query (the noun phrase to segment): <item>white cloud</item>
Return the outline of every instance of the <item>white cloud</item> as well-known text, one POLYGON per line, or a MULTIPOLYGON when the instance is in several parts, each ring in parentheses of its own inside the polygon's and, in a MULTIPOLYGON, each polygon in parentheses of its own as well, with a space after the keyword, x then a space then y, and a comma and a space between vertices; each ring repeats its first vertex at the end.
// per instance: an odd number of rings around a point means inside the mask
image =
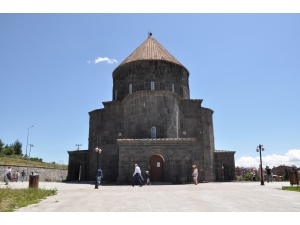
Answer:
POLYGON ((115 59, 111 59, 107 57, 101 58, 103 57, 97 57, 99 58, 95 59, 94 63, 96 64, 102 62, 107 62, 108 64, 117 63, 117 60, 115 59))
MULTIPOLYGON (((275 155, 277 154, 262 156, 262 161, 263 167, 267 166, 271 167, 275 166, 284 165, 290 166, 294 165, 298 167, 300 167, 300 150, 296 149, 292 150, 290 150, 284 155, 275 155)), ((254 167, 258 168, 258 167, 260 163, 260 157, 254 157, 244 156, 235 161, 235 165, 241 167, 254 167)))
POLYGON ((88 61, 86 62, 90 64, 92 62, 88 61))

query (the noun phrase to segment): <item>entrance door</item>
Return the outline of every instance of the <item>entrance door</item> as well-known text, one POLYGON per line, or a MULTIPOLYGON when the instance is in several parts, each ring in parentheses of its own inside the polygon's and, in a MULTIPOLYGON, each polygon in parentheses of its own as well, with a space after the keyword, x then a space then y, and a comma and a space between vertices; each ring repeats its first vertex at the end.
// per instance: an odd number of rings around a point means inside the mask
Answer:
POLYGON ((223 171, 224 169, 223 174, 223 179, 225 180, 229 180, 229 172, 228 165, 225 164, 223 167, 223 171))
POLYGON ((150 159, 150 181, 157 182, 163 182, 164 180, 164 162, 162 157, 158 155, 153 155, 150 159))
POLYGON ((80 172, 81 168, 80 164, 76 163, 78 164, 75 164, 74 172, 75 170, 74 179, 76 180, 80 180, 80 172))

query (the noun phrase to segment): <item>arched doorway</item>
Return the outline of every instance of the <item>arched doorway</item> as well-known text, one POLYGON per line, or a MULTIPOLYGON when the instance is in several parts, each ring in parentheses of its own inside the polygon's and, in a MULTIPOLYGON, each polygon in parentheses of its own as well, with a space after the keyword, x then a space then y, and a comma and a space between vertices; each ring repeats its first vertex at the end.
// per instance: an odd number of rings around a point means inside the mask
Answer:
POLYGON ((150 180, 154 182, 164 182, 164 161, 162 157, 158 155, 152 155, 149 161, 150 167, 150 180))

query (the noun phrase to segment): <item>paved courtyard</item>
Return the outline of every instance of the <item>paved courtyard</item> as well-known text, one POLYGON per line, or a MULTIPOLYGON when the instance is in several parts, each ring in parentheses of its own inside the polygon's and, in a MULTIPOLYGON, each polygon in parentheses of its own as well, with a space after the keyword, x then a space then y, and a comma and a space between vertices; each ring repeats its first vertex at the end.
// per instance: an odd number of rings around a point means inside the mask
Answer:
MULTIPOLYGON (((19 212, 300 212, 300 192, 286 191, 281 190, 282 186, 290 186, 289 182, 280 182, 266 183, 262 187, 259 182, 221 182, 201 183, 197 185, 192 184, 180 185, 169 185, 155 184, 141 187, 128 185, 107 185, 99 186, 99 189, 94 189, 94 183, 72 183, 50 182, 39 182, 39 188, 48 189, 58 189, 58 195, 48 197, 37 204, 32 205, 16 210, 19 212)), ((13 182, 8 185, 12 188, 28 188, 28 182, 13 182)), ((0 188, 5 188, 4 183, 0 183, 0 188)))

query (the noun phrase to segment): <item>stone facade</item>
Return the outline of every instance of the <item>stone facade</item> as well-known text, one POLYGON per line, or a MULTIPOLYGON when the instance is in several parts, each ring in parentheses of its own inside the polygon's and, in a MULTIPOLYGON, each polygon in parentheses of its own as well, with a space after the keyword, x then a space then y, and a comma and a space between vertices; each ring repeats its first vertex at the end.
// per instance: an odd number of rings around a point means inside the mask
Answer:
MULTIPOLYGON (((194 162, 193 157, 195 149, 195 145, 196 139, 192 138, 168 138, 164 139, 118 139, 119 149, 119 165, 118 183, 131 183, 133 179, 132 174, 134 170, 134 164, 137 163, 140 167, 142 171, 151 171, 150 164, 150 158, 154 155, 159 155, 164 160, 163 182, 182 183, 192 182, 191 175, 191 168, 194 162)), ((154 176, 151 181, 156 182, 154 176)))
POLYGON ((182 98, 189 99, 189 86, 188 82, 189 74, 187 70, 182 66, 171 63, 164 61, 144 60, 142 61, 136 61, 129 63, 117 68, 113 73, 113 100, 121 101, 131 92, 133 93, 138 91, 145 90, 151 90, 151 82, 154 82, 154 90, 164 90, 176 93, 182 98), (130 91, 130 83, 132 86, 132 91, 130 91))
POLYGON ((219 181, 222 173, 222 180, 235 180, 235 175, 234 151, 215 151, 214 142, 213 119, 213 110, 201 106, 203 99, 190 99, 189 80, 189 71, 182 65, 151 36, 113 71, 113 85, 112 102, 103 102, 104 108, 89 112, 90 119, 89 124, 89 150, 69 151, 69 167, 68 180, 95 180, 97 166, 102 168, 105 180, 121 184, 132 182, 132 175, 135 163, 139 164, 142 171, 150 170, 151 180, 161 182, 184 183, 192 182, 192 165, 197 164, 199 173, 198 181, 219 181), (101 147, 102 153, 96 152, 95 147, 101 147))

